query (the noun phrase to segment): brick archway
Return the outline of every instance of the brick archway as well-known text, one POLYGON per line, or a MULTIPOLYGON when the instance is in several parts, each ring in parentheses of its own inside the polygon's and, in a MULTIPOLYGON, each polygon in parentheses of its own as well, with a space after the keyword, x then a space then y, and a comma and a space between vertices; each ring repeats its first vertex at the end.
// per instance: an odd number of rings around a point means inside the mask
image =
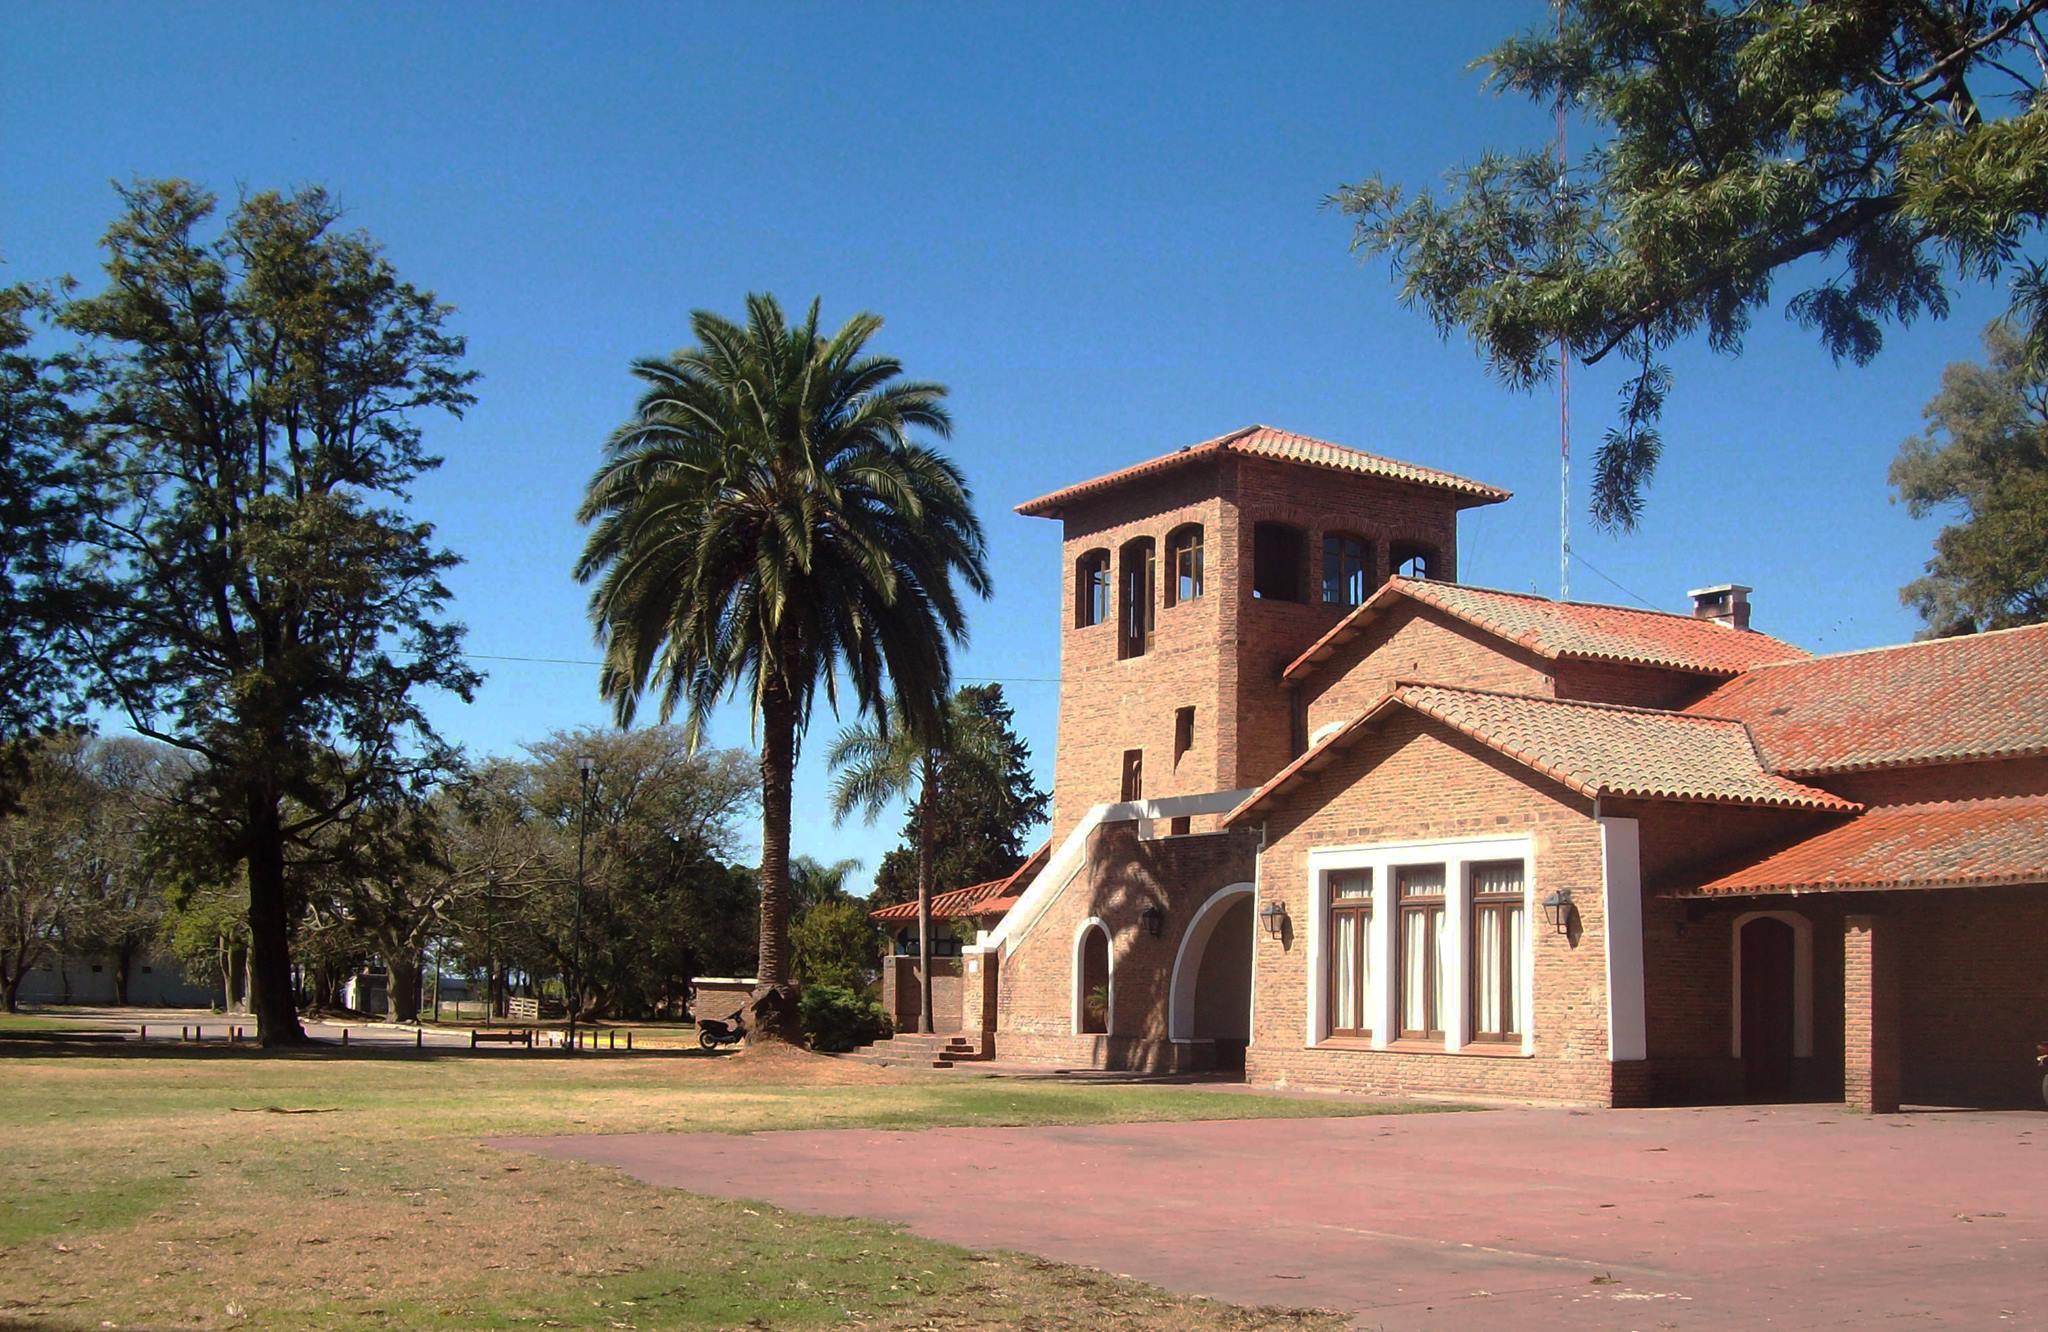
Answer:
POLYGON ((1100 917, 1088 917, 1076 931, 1073 948, 1072 1032, 1077 1035, 1107 1035, 1113 1033, 1115 1018, 1115 960, 1113 943, 1106 923, 1100 917), (1099 1032, 1092 1029, 1086 1013, 1089 991, 1098 986, 1103 989, 1106 1003, 1099 1032))
POLYGON ((1814 1049, 1813 948, 1813 923, 1804 913, 1788 910, 1762 910, 1741 913, 1731 924, 1731 1056, 1739 1060, 1743 1055, 1743 932, 1745 926, 1757 919, 1774 919, 1790 927, 1793 934, 1792 1020, 1792 1053, 1794 1058, 1811 1058, 1814 1049))
MULTIPOLYGON (((1238 882, 1218 890, 1198 908, 1179 944, 1170 979, 1168 1019, 1168 1034, 1172 1041, 1196 1040, 1195 1019, 1201 967, 1217 927, 1236 905, 1251 898, 1255 886, 1249 882, 1238 882)), ((1246 948, 1251 948, 1251 940, 1247 937, 1246 948)), ((1251 999, 1247 992, 1247 1007, 1251 999)))

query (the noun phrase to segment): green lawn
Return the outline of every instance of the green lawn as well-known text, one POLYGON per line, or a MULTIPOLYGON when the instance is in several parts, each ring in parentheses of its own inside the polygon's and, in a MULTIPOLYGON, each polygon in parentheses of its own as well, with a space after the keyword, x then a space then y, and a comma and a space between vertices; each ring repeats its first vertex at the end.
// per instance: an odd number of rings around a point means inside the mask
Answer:
POLYGON ((897 1072, 794 1054, 595 1056, 341 1052, 276 1057, 245 1049, 8 1046, 0 1032, 0 1196, 0 1326, 356 1327, 688 1327, 865 1325, 1196 1328, 1339 1324, 1316 1315, 1237 1310, 1018 1255, 968 1253, 865 1222, 820 1219, 650 1187, 599 1167, 496 1153, 477 1142, 485 1134, 1044 1124, 1378 1113, 1415 1107, 1228 1094, 1185 1087, 1082 1086, 897 1072))

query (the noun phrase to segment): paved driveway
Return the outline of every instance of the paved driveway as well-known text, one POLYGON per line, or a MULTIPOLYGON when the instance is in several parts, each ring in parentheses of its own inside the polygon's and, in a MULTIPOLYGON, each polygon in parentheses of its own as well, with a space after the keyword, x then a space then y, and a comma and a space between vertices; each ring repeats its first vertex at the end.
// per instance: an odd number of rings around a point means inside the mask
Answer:
POLYGON ((859 1130, 507 1139, 500 1146, 615 1166, 654 1184, 765 1201, 811 1214, 877 1217, 956 1245, 1016 1249, 1235 1302, 1345 1309, 1365 1328, 2048 1326, 2048 1114, 1934 1113, 1868 1118, 1815 1107, 1600 1112, 1527 1110, 1349 1119, 1242 1121, 1025 1129, 859 1130))

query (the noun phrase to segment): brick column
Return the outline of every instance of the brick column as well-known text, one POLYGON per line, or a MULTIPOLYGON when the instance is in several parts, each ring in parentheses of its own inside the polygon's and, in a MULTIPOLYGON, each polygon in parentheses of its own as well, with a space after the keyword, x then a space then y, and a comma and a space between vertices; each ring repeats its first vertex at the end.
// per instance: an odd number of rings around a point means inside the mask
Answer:
POLYGON ((975 1040, 984 1054, 992 1052, 992 1040, 997 1024, 1000 950, 970 945, 962 950, 962 1032, 975 1040))
POLYGON ((1896 924, 1871 915, 1848 915, 1844 919, 1845 1102, 1849 1108, 1875 1114, 1896 1112, 1900 1106, 1899 1006, 1896 924))

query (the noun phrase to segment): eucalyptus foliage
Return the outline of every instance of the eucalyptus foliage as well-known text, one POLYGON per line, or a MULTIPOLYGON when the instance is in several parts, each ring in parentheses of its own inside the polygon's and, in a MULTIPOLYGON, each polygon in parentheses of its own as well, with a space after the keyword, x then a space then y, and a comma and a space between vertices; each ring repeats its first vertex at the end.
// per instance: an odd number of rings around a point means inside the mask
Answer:
POLYGON ((1702 336, 1717 353, 1739 353, 1755 313, 1778 298, 1777 282, 1797 281, 1785 308, 1837 358, 1864 364, 1880 351, 1886 325, 1946 315, 1955 283, 2005 281, 2030 362, 2048 358, 2048 271, 2024 247, 2039 236, 2048 199, 2048 48, 2037 0, 1563 0, 1557 25, 1508 40, 1479 60, 1493 88, 1524 94, 1547 109, 1560 99, 1591 129, 1591 146, 1566 166, 1548 149, 1490 153, 1452 175, 1444 195, 1414 194, 1377 176, 1342 188, 1331 201, 1355 220, 1354 250, 1390 260, 1405 302, 1423 309, 1441 332, 1466 331, 1493 372, 1520 389, 1550 378, 1559 342, 1584 363, 1622 356, 1634 367, 1598 456, 1592 511, 1602 525, 1633 527, 1662 446, 1657 427, 1670 379, 1660 357, 1674 342, 1702 336))
MULTIPOLYGON (((50 289, 23 285, 0 289, 0 744, 14 744, 75 719, 82 706, 74 630, 89 607, 78 581, 66 576, 66 564, 91 501, 91 488, 77 458, 83 422, 72 404, 82 366, 74 351, 38 351, 34 334, 56 302, 50 289)), ((0 767, 0 810, 7 805, 8 775, 21 779, 23 755, 15 753, 9 767, 0 767)))
POLYGON ((429 784, 453 758, 424 716, 421 693, 438 688, 468 698, 478 678, 460 656, 461 627, 447 620, 444 573, 458 561, 404 507, 413 483, 440 462, 422 446, 420 415, 460 412, 473 402, 462 339, 444 328, 450 309, 401 277, 369 236, 340 228, 338 207, 321 189, 247 195, 217 225, 215 196, 183 181, 150 181, 121 189, 122 212, 105 234, 105 290, 63 304, 59 321, 83 337, 94 368, 89 454, 101 498, 82 535, 79 573, 99 595, 84 636, 99 688, 137 730, 199 760, 184 799, 219 866, 246 870, 254 1010, 266 1045, 303 1040, 294 1007, 288 932, 304 896, 287 879, 291 854, 374 797, 429 784))
POLYGON ((2048 367, 2031 362, 2020 339, 1996 323, 1986 331, 1986 362, 1953 362, 1944 372, 1941 390, 1926 408, 1927 430, 1903 443, 1890 471, 1891 484, 1916 518, 1939 514, 1950 519, 1936 537, 1926 574, 1901 590, 1901 600, 1919 612, 1931 635, 1966 632, 2048 621, 2048 367))

